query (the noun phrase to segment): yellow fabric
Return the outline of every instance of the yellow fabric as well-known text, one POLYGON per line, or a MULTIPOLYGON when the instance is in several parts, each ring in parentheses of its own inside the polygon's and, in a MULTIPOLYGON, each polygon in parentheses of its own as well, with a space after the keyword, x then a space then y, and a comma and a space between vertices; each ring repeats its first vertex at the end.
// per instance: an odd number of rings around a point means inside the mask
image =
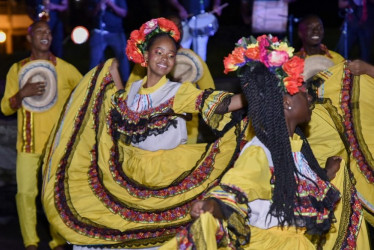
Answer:
POLYGON ((37 196, 38 192, 38 172, 40 161, 41 154, 21 153, 17 153, 17 169, 16 173, 17 187, 16 202, 21 231, 25 247, 31 245, 38 245, 39 239, 36 228, 37 220, 37 212, 35 200, 37 196))
MULTIPOLYGON (((134 221, 134 218, 128 218, 115 211, 109 209, 105 203, 96 196, 89 182, 89 173, 93 156, 89 153, 98 139, 98 166, 103 186, 119 202, 129 208, 141 211, 154 211, 163 210, 184 204, 194 199, 205 191, 222 174, 231 158, 236 144, 235 130, 231 130, 217 142, 219 147, 219 152, 214 159, 214 168, 205 181, 200 185, 189 188, 184 192, 165 197, 155 195, 147 197, 139 197, 115 181, 108 165, 112 154, 109 149, 114 145, 105 122, 112 107, 111 98, 116 91, 114 84, 110 83, 104 90, 100 90, 101 84, 108 76, 108 70, 112 60, 108 60, 99 74, 93 91, 94 95, 90 100, 82 125, 72 146, 72 152, 68 159, 68 163, 64 173, 66 177, 64 191, 67 195, 67 204, 79 222, 91 225, 116 230, 125 233, 129 231, 141 229, 147 230, 156 229, 161 229, 165 226, 174 226, 190 221, 189 214, 184 215, 175 214, 176 219, 170 218, 165 221, 156 222, 134 221), (96 96, 101 93, 104 95, 100 113, 100 121, 97 135, 93 124, 93 106, 96 96)), ((56 205, 56 182, 61 166, 61 160, 67 149, 68 143, 71 139, 78 112, 87 97, 88 84, 96 71, 96 67, 84 76, 81 82, 77 87, 68 103, 67 108, 57 130, 53 132, 53 138, 48 145, 43 167, 43 188, 42 201, 48 220, 66 240, 73 244, 89 245, 98 244, 116 244, 126 242, 115 238, 107 239, 79 231, 73 224, 66 223, 64 215, 61 214, 56 205)), ((146 187, 164 187, 185 176, 186 172, 194 171, 195 167, 208 158, 208 154, 204 155, 206 144, 181 145, 172 150, 149 152, 119 143, 118 147, 121 160, 123 160, 122 169, 129 179, 146 187)), ((185 109, 192 112, 195 106, 190 107, 180 104, 174 104, 176 112, 185 109)), ((138 248, 147 243, 132 240, 127 244, 136 243, 138 248)), ((190 84, 184 89, 191 94, 198 93, 187 89, 190 84)), ((212 152, 212 144, 207 152, 212 152)))
POLYGON ((249 200, 250 201, 261 199, 267 200, 271 199, 272 195, 270 183, 271 175, 269 168, 269 164, 265 153, 263 149, 259 146, 250 146, 243 151, 240 156, 235 163, 234 168, 230 169, 221 180, 221 184, 233 184, 241 190, 246 193, 249 200))
MULTIPOLYGON (((282 250, 287 249, 309 250, 316 249, 315 247, 304 234, 306 230, 298 229, 297 231, 295 227, 283 228, 274 227, 269 229, 262 229, 254 227, 251 227, 251 236, 250 243, 242 247, 242 249, 250 250, 253 249, 278 249, 282 250)), ((212 249, 217 249, 215 234, 218 228, 217 221, 210 213, 204 213, 199 217, 195 223, 200 222, 202 226, 202 231, 200 235, 202 235, 205 241, 205 247, 196 248, 199 250, 212 249)), ((178 249, 177 239, 173 238, 162 246, 159 250, 169 250, 178 249)), ((232 248, 226 247, 217 248, 221 250, 232 248)))
MULTIPOLYGON (((374 164, 373 154, 374 152, 374 120, 372 114, 374 111, 374 104, 371 100, 374 95, 374 78, 367 75, 362 75, 358 77, 355 77, 351 96, 351 100, 355 103, 352 107, 353 122, 356 135, 359 141, 360 148, 365 155, 369 165, 373 168, 374 164)), ((341 107, 342 79, 343 75, 344 63, 341 63, 329 69, 330 74, 321 77, 325 79, 324 88, 324 97, 331 99, 334 106, 339 114, 343 116, 343 110, 341 107)), ((357 163, 351 162, 351 170, 353 173, 356 180, 356 187, 360 198, 365 208, 374 213, 374 183, 369 183, 368 181, 359 168, 357 163)), ((365 216, 370 221, 374 221, 374 217, 366 213, 365 216)))
MULTIPOLYGON (((57 89, 58 98, 56 103, 52 108, 45 112, 39 113, 31 113, 32 145, 32 153, 24 153, 22 149, 24 142, 24 133, 23 128, 24 124, 24 109, 13 110, 10 106, 9 98, 13 96, 19 91, 18 74, 22 66, 23 61, 13 64, 7 75, 4 95, 1 101, 1 110, 6 115, 10 115, 17 112, 17 161, 16 165, 17 171, 17 192, 16 199, 17 207, 20 223, 21 231, 25 246, 32 245, 36 245, 39 241, 36 230, 37 219, 35 199, 38 193, 38 172, 40 165, 40 158, 47 140, 54 125, 60 116, 60 112, 72 90, 79 82, 82 76, 75 67, 56 57, 57 89)), ((56 235, 52 235, 53 239, 50 245, 60 245, 66 242, 56 235)))
MULTIPOLYGON (((203 67, 203 75, 196 83, 192 83, 194 86, 202 90, 212 88, 210 89, 215 89, 215 87, 213 79, 209 69, 205 61, 204 61, 197 55, 203 67)), ((192 120, 187 121, 187 127, 188 143, 196 143, 198 138, 199 115, 195 114, 192 114, 192 120)), ((146 75, 146 68, 141 66, 140 64, 135 64, 129 77, 127 82, 126 87, 129 87, 132 83, 141 79, 146 75)))
POLYGON ((300 229, 296 230, 296 228, 292 227, 282 229, 277 227, 275 227, 268 229, 262 229, 254 227, 251 227, 251 237, 250 244, 243 249, 270 249, 299 249, 303 250, 310 249, 316 249, 316 247, 310 242, 308 238, 304 236, 305 231, 300 229))
MULTIPOLYGON (((201 223, 202 231, 200 235, 198 236, 202 237, 205 244, 204 246, 194 246, 198 250, 217 249, 217 246, 214 232, 216 232, 219 226, 218 223, 217 219, 212 216, 212 214, 208 213, 204 213, 197 219, 199 224, 200 223, 201 223)), ((173 250, 178 249, 178 243, 176 237, 175 237, 170 240, 161 246, 159 250, 173 250)), ((227 249, 225 248, 219 248, 222 249, 227 249)))
MULTIPOLYGON (((33 153, 41 154, 51 132, 52 128, 60 116, 60 113, 65 103, 71 92, 78 83, 82 77, 81 73, 72 65, 57 57, 55 66, 57 74, 57 95, 58 95, 56 104, 47 111, 38 113, 33 111, 32 116, 33 116, 32 127, 34 136, 32 139, 34 145, 34 149, 33 153)), ((21 68, 21 61, 12 65, 7 75, 4 95, 1 101, 1 110, 6 115, 10 115, 17 112, 18 127, 17 132, 18 133, 17 140, 17 151, 22 153, 22 145, 24 144, 22 136, 23 132, 23 128, 22 123, 24 119, 23 108, 14 111, 10 106, 9 99, 15 95, 19 90, 18 74, 21 68)))
POLYGON ((333 58, 329 58, 335 63, 333 64, 338 64, 344 61, 345 61, 344 57, 338 53, 333 51, 329 50, 329 52, 332 57, 333 58))
MULTIPOLYGON (((307 139, 321 167, 325 167, 325 164, 328 157, 337 155, 342 157, 340 168, 332 182, 342 194, 342 199, 338 204, 334 213, 337 220, 326 237, 326 243, 324 246, 325 249, 333 249, 334 245, 339 243, 338 237, 343 237, 346 228, 340 228, 343 219, 349 216, 346 211, 350 211, 350 195, 345 197, 345 192, 349 192, 348 187, 354 184, 346 185, 351 182, 349 176, 347 162, 349 160, 350 168, 351 170, 355 169, 357 164, 353 158, 348 155, 338 130, 343 129, 342 127, 338 128, 336 127, 333 119, 338 119, 338 123, 342 117, 337 116, 335 107, 328 104, 316 104, 312 114, 311 120, 308 124, 308 130, 307 139)), ((366 230, 365 222, 362 222, 358 236, 357 243, 357 249, 369 249, 368 234, 366 230)), ((356 188, 360 185, 358 181, 356 184, 356 188)))

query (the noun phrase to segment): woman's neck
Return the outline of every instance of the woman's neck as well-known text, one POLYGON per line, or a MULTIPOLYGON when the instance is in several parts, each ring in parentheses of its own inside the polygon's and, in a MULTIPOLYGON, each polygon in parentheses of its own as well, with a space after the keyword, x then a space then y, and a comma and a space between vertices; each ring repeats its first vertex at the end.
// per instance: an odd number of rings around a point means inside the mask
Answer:
POLYGON ((144 88, 148 88, 152 87, 158 83, 161 79, 162 77, 152 74, 149 74, 148 72, 147 76, 147 80, 145 84, 143 86, 144 88))

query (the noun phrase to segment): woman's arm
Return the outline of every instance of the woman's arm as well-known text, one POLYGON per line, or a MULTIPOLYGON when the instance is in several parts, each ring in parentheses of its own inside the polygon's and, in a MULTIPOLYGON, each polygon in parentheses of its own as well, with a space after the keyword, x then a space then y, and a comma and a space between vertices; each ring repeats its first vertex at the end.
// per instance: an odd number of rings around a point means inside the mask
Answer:
POLYGON ((247 105, 247 102, 243 94, 235 94, 235 95, 231 97, 231 102, 228 108, 228 112, 230 112, 238 110, 242 108, 247 105))
POLYGON ((124 87, 119 73, 118 66, 119 65, 117 60, 115 59, 113 59, 113 61, 110 67, 109 66, 109 71, 111 75, 116 87, 118 90, 123 89, 124 89, 124 87))

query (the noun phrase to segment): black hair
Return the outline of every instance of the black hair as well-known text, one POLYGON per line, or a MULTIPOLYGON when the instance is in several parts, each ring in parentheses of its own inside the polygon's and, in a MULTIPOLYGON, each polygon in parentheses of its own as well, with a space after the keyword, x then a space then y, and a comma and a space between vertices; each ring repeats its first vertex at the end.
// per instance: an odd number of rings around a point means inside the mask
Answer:
POLYGON ((303 16, 299 22, 298 26, 298 30, 300 30, 301 26, 304 25, 307 20, 315 18, 320 20, 323 26, 323 22, 321 18, 322 17, 317 16, 319 15, 313 14, 308 14, 304 16, 304 18, 303 16))
POLYGON ((167 33, 163 32, 160 33, 158 33, 154 35, 148 40, 145 50, 148 51, 154 43, 157 40, 162 37, 166 37, 170 38, 173 42, 177 51, 179 48, 179 43, 175 41, 176 40, 167 33))
MULTIPOLYGON (((259 139, 269 150, 272 157, 274 168, 272 179, 274 183, 272 202, 269 213, 277 218, 282 228, 285 224, 298 226, 294 211, 295 203, 298 199, 296 195, 297 189, 297 185, 296 178, 301 175, 297 170, 293 157, 284 113, 282 89, 279 86, 279 79, 272 73, 261 62, 255 62, 248 66, 244 66, 241 72, 240 81, 243 92, 248 102, 247 112, 250 119, 256 135, 259 139)), ((313 170, 324 180, 328 180, 327 176, 318 164, 309 145, 300 129, 298 127, 295 132, 300 135, 305 142, 302 148, 302 152, 313 170)))
POLYGON ((36 25, 40 23, 45 23, 50 29, 50 27, 47 21, 43 20, 38 20, 34 22, 28 27, 28 34, 31 35, 32 35, 32 33, 36 25))

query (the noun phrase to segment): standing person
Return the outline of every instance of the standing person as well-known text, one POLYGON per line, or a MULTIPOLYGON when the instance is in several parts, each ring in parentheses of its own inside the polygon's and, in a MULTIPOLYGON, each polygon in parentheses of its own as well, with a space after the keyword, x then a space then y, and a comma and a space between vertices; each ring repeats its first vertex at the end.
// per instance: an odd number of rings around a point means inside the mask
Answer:
MULTIPOLYGON (((184 0, 180 1, 176 0, 167 0, 173 8, 177 10, 179 15, 182 20, 186 20, 192 16, 195 16, 205 12, 211 7, 210 0, 184 0)), ((182 36, 181 46, 184 48, 190 48, 192 43, 192 48, 205 62, 207 58, 207 48, 209 36, 208 34, 201 35, 197 35, 190 32, 188 25, 186 25, 184 31, 183 38, 182 36)), ((221 0, 214 0, 212 9, 216 14, 220 16, 222 10, 220 7, 221 0)))
MULTIPOLYGON (((17 191, 16 200, 19 219, 24 244, 27 249, 36 249, 39 241, 36 228, 37 222, 37 214, 35 200, 38 193, 38 173, 44 148, 53 127, 59 118, 62 109, 71 92, 78 83, 82 76, 75 67, 59 58, 54 56, 50 51, 52 39, 51 31, 46 21, 37 21, 30 26, 27 38, 31 45, 31 56, 12 65, 7 75, 5 91, 4 96, 1 101, 1 110, 6 115, 10 115, 17 112, 18 128, 17 143, 17 191), (26 79, 26 83, 20 90, 19 85, 20 80, 18 74, 25 64, 36 60, 47 60, 54 65, 57 75, 57 99, 55 104, 47 110, 43 112, 33 112, 26 109, 22 106, 23 98, 39 96, 43 95, 46 89, 46 82, 39 82, 34 83, 30 82, 30 78, 26 79)), ((52 227, 51 233, 53 238, 49 245, 52 249, 62 244, 66 244, 64 240, 56 234, 52 227)))
POLYGON ((192 202, 200 197, 209 188, 216 185, 221 176, 235 158, 233 154, 237 145, 240 118, 235 119, 240 112, 229 113, 243 106, 241 96, 221 91, 201 90, 188 83, 181 83, 170 80, 167 76, 174 67, 178 48, 179 32, 174 23, 164 18, 157 18, 144 23, 139 29, 132 32, 128 41, 126 52, 129 59, 146 67, 147 74, 144 78, 128 84, 124 87, 118 72, 118 62, 112 59, 88 72, 84 77, 71 98, 62 118, 52 135, 44 166, 43 205, 49 221, 67 241, 75 245, 77 249, 84 246, 108 248, 147 248, 160 245, 190 223, 189 208, 192 202), (217 134, 218 139, 211 143, 187 144, 186 117, 185 113, 199 113, 217 134))
POLYGON ((330 182, 339 168, 341 159, 335 156, 330 157, 326 165, 326 172, 320 167, 299 126, 309 121, 312 113, 311 97, 308 93, 302 76, 304 60, 292 54, 293 49, 275 38, 263 35, 255 39, 241 39, 233 53, 226 57, 225 72, 239 70, 241 87, 248 102, 248 118, 255 131, 256 136, 245 145, 234 165, 223 177, 219 185, 207 193, 204 199, 193 204, 191 210, 191 216, 198 219, 189 229, 188 233, 183 232, 164 245, 165 249, 170 249, 177 244, 178 248, 193 247, 204 249, 216 249, 221 247, 227 249, 317 249, 315 244, 322 243, 322 236, 328 232, 334 223, 334 207, 340 198, 339 193, 330 182), (316 242, 312 242, 307 235, 315 238, 316 242), (217 220, 213 219, 212 214, 217 220))
POLYGON ((90 45, 90 70, 100 63, 105 61, 105 48, 110 47, 119 62, 121 77, 126 82, 130 71, 129 62, 125 55, 124 48, 126 48, 126 38, 124 28, 123 19, 127 16, 128 10, 126 0, 90 0, 90 4, 92 8, 92 13, 94 20, 94 26, 91 32, 90 45))
POLYGON ((63 55, 63 41, 65 36, 64 33, 64 24, 61 15, 68 10, 69 4, 68 0, 49 0, 49 4, 47 7, 49 11, 49 18, 48 23, 50 27, 52 33, 53 41, 52 39, 51 49, 50 49, 52 53, 56 56, 61 58, 63 55))
POLYGON ((335 64, 341 63, 344 59, 340 54, 330 50, 322 43, 324 36, 324 28, 322 20, 316 15, 310 15, 303 17, 299 24, 298 29, 298 36, 302 43, 302 47, 297 53, 298 57, 304 58, 315 55, 320 55, 324 56, 329 59, 335 64))
POLYGON ((343 25, 341 35, 339 39, 336 51, 341 54, 347 57, 346 59, 351 58, 350 52, 351 52, 355 44, 359 44, 358 45, 360 51, 359 58, 370 63, 372 49, 373 49, 372 43, 374 34, 373 30, 374 20, 374 0, 339 0, 338 3, 339 8, 345 16, 344 24, 343 25), (344 30, 344 26, 346 26, 346 30, 344 30))

